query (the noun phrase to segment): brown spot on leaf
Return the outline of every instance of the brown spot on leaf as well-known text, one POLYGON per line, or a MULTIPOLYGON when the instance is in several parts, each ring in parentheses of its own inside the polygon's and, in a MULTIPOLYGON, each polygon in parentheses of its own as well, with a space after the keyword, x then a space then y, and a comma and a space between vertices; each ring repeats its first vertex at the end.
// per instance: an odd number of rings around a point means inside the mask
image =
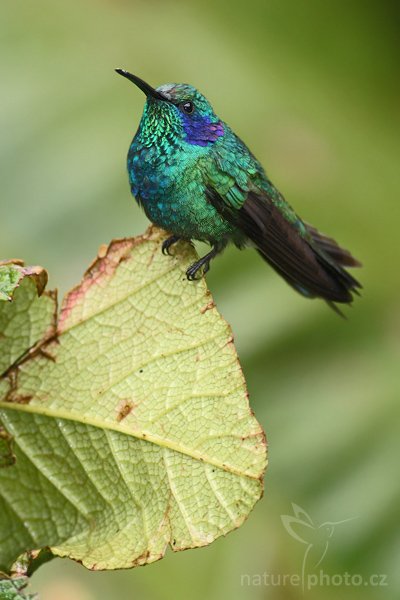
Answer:
POLYGON ((99 259, 106 257, 108 249, 108 245, 106 244, 102 244, 99 246, 98 253, 98 258, 101 258, 99 259))
MULTIPOLYGON (((139 566, 147 563, 150 556, 150 551, 147 549, 140 555, 133 560, 131 564, 133 565, 131 566, 139 566)), ((163 557, 162 556, 161 554, 159 558, 163 557)))
POLYGON ((159 250, 158 246, 155 246, 152 253, 151 254, 147 263, 147 264, 148 269, 151 265, 153 261, 156 254, 159 250))
POLYGON ((6 402, 22 404, 28 404, 33 397, 32 395, 25 395, 18 393, 18 387, 17 383, 18 379, 18 370, 13 368, 7 375, 9 382, 9 389, 7 393, 4 398, 5 403, 6 402))
POLYGON ((14 465, 16 461, 16 457, 13 451, 13 444, 14 438, 4 427, 0 426, 0 468, 7 467, 14 465))
POLYGON ((128 400, 124 400, 122 401, 121 401, 117 408, 117 415, 116 420, 119 422, 126 418, 137 405, 132 402, 133 401, 128 400))
POLYGON ((56 358, 55 355, 51 354, 50 351, 44 348, 39 346, 37 350, 38 354, 39 354, 45 358, 53 362, 56 362, 56 358))
POLYGON ((29 395, 15 394, 10 401, 15 403, 22 404, 29 404, 33 397, 33 395, 29 395))
POLYGON ((215 302, 212 300, 211 300, 204 306, 200 309, 201 314, 203 314, 207 311, 215 307, 215 302))

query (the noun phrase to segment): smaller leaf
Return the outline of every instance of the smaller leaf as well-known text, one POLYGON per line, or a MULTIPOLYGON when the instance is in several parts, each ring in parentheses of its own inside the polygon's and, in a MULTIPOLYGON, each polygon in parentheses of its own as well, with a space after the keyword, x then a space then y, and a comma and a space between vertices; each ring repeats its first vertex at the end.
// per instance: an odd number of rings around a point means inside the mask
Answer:
POLYGON ((24 277, 31 277, 35 282, 39 296, 41 295, 47 283, 48 278, 47 273, 42 267, 35 266, 29 267, 25 267, 23 261, 17 259, 13 259, 9 261, 0 261, 0 300, 5 301, 12 301, 15 290, 18 288, 21 282, 24 277))
POLYGON ((22 576, 12 578, 8 578, 0 579, 0 600, 35 600, 39 597, 35 594, 24 595, 23 589, 28 585, 29 581, 28 577, 22 576))
POLYGON ((14 577, 22 576, 31 577, 36 570, 43 564, 52 560, 55 556, 47 546, 39 550, 30 550, 20 555, 11 566, 10 575, 14 577))
POLYGON ((57 303, 55 292, 44 292, 48 277, 45 269, 37 266, 24 266, 23 262, 17 259, 0 262, 0 375, 4 376, 16 361, 19 361, 26 355, 34 351, 36 344, 52 336, 55 332, 57 303))

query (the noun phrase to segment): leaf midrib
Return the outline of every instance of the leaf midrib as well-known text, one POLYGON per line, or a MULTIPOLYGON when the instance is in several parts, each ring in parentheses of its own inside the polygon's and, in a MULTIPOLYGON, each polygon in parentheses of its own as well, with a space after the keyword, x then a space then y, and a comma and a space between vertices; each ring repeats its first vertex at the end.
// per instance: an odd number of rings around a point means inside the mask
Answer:
MULTIPOLYGON (((50 409, 29 404, 22 404, 0 401, 0 409, 11 410, 27 413, 39 414, 51 418, 57 418, 92 426, 102 430, 111 430, 151 443, 162 448, 167 448, 176 452, 186 455, 195 460, 206 463, 238 476, 260 481, 260 476, 248 470, 243 470, 208 456, 199 452, 176 443, 170 440, 166 440, 154 434, 143 431, 136 431, 120 424, 116 425, 99 420, 93 417, 89 417, 69 412, 68 414, 62 410, 50 409)), ((263 474, 264 468, 260 469, 263 474)))

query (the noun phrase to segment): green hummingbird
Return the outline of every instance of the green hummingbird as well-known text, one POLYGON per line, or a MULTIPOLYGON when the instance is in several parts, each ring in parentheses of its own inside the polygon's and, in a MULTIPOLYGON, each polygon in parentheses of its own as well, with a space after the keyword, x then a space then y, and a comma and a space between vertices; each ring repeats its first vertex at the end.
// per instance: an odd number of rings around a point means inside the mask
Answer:
POLYGON ((170 247, 179 240, 198 240, 210 243, 212 250, 187 269, 187 279, 192 280, 208 271, 211 260, 232 242, 240 249, 250 245, 295 289, 308 298, 320 297, 336 310, 335 303, 350 303, 361 284, 342 267, 360 266, 359 262, 333 240, 302 221, 267 176, 262 166, 241 139, 215 113, 209 101, 190 84, 165 84, 155 89, 138 77, 122 69, 115 70, 132 82, 146 94, 146 101, 141 121, 129 149, 127 163, 130 184, 132 193, 151 221, 172 234, 162 245, 163 254, 169 254, 170 247))

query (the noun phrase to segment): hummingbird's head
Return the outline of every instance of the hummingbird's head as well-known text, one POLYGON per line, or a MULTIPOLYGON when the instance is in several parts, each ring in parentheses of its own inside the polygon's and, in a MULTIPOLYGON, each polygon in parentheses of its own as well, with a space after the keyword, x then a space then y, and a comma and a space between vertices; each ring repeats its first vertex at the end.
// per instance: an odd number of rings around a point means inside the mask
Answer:
POLYGON ((177 139, 192 145, 207 147, 211 145, 224 134, 224 125, 215 114, 211 105, 205 97, 192 86, 185 84, 165 84, 155 89, 139 78, 121 69, 115 69, 118 73, 130 80, 146 94, 147 99, 139 129, 139 133, 143 138, 143 142, 151 145, 163 142, 169 139, 175 143, 177 139))

